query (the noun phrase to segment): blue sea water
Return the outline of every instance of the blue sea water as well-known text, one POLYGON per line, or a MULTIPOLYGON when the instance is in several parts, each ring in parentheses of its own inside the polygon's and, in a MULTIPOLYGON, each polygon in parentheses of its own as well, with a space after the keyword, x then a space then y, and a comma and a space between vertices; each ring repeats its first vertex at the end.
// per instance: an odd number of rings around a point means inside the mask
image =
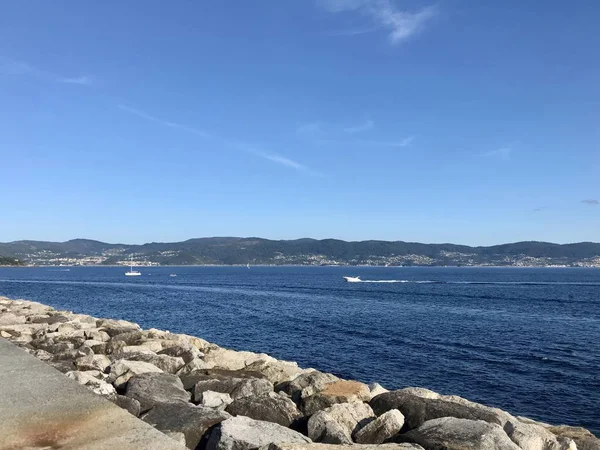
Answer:
POLYGON ((253 267, 177 267, 143 268, 141 277, 124 277, 125 268, 103 267, 75 267, 66 272, 63 268, 0 268, 0 295, 36 300, 60 308, 97 316, 127 319, 142 325, 195 335, 229 348, 269 353, 275 357, 366 382, 377 381, 389 388, 420 386, 442 393, 458 395, 543 421, 583 426, 600 435, 600 269, 434 268, 253 267), (342 275, 361 276, 365 283, 344 283, 342 275))

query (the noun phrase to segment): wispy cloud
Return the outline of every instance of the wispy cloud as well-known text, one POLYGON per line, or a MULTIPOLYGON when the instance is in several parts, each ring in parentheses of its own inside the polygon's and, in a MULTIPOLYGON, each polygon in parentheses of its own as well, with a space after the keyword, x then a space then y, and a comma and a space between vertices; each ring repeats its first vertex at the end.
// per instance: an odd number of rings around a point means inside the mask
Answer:
POLYGON ((40 80, 59 83, 63 83, 88 86, 92 86, 96 78, 89 76, 67 77, 45 70, 39 68, 24 62, 5 58, 0 58, 0 73, 17 76, 36 78, 40 80))
POLYGON ((374 128, 375 124, 373 120, 369 119, 364 122, 358 125, 350 127, 345 128, 344 131, 347 133, 353 134, 358 133, 364 132, 370 130, 374 128))
POLYGON ((376 28, 386 29, 389 34, 390 41, 395 44, 403 42, 423 29, 426 23, 430 21, 437 13, 437 9, 433 6, 426 7, 415 12, 411 12, 399 9, 392 0, 318 0, 318 3, 327 10, 333 13, 359 13, 371 21, 376 28))
POLYGON ((415 138, 414 136, 410 136, 405 138, 398 141, 387 141, 367 140, 363 140, 355 141, 358 143, 373 145, 379 146, 394 147, 408 147, 414 142, 415 138))
POLYGON ((580 202, 591 206, 596 206, 600 205, 600 200, 596 199, 585 199, 580 202))
POLYGON ((503 147, 497 149, 485 152, 481 154, 481 156, 486 157, 500 159, 505 160, 509 160, 511 156, 512 150, 510 147, 503 147))
POLYGON ((141 110, 126 106, 121 104, 117 106, 122 110, 152 122, 158 123, 164 126, 184 131, 195 134, 207 140, 212 139, 212 135, 209 133, 203 130, 191 127, 174 122, 158 118, 151 115, 141 110))
POLYGON ((242 142, 228 142, 228 144, 233 146, 237 149, 274 163, 276 164, 315 176, 322 177, 323 174, 310 168, 307 166, 289 158, 276 153, 263 151, 242 142))
POLYGON ((82 76, 80 77, 59 79, 58 81, 69 84, 74 84, 81 85, 90 86, 94 84, 94 80, 92 77, 88 76, 82 76))
POLYGON ((312 122, 314 123, 308 123, 300 125, 296 130, 296 133, 302 135, 309 135, 317 133, 321 131, 321 124, 317 122, 312 122))
POLYGON ((323 176, 322 174, 296 161, 276 153, 268 152, 258 149, 245 143, 216 137, 206 131, 191 127, 167 120, 161 119, 150 114, 144 111, 121 104, 117 107, 126 112, 152 122, 157 123, 163 126, 180 130, 197 135, 206 140, 216 141, 226 146, 232 147, 238 150, 269 161, 285 167, 289 168, 315 176, 323 176))

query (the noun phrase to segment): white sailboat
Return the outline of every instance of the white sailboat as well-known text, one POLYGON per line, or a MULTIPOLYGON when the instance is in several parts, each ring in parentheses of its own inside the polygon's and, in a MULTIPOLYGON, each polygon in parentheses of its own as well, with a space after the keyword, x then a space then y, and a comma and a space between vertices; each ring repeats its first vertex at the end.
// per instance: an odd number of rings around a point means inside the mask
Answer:
POLYGON ((247 269, 250 269, 250 265, 251 264, 247 263, 247 269))
POLYGON ((128 276, 141 276, 141 272, 137 271, 138 270, 134 271, 133 268, 133 255, 131 255, 131 258, 130 271, 126 272, 125 275, 128 276))

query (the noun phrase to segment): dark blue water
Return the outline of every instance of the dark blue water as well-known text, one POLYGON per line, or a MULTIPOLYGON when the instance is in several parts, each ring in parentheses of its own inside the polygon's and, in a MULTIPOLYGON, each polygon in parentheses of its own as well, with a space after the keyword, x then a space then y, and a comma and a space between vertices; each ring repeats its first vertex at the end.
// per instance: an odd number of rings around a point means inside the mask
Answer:
POLYGON ((0 295, 36 300, 60 308, 102 317, 124 318, 151 327, 192 334, 227 347, 268 353, 280 359, 296 360, 299 364, 367 382, 378 381, 388 388, 422 386, 442 393, 455 394, 540 420, 584 426, 600 435, 600 269, 352 268, 254 267, 250 268, 190 267, 142 269, 143 276, 132 279, 124 277, 124 268, 89 268, 70 269, 32 268, 0 269, 0 295), (345 284, 341 275, 359 275, 365 280, 401 280, 406 282, 345 284))

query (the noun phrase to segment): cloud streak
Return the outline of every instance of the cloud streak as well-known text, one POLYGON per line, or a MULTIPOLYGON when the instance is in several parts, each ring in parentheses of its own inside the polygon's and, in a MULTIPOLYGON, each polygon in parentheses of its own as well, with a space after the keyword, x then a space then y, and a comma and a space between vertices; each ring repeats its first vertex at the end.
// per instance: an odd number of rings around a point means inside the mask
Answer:
POLYGON ((94 78, 90 76, 67 77, 56 74, 52 72, 41 69, 24 62, 10 59, 0 58, 0 73, 16 76, 35 78, 39 80, 52 82, 86 86, 90 86, 94 85, 94 78))
POLYGON ((262 151, 244 143, 225 139, 218 138, 203 130, 191 127, 167 120, 161 119, 145 112, 141 110, 120 104, 118 108, 128 113, 139 117, 151 122, 157 123, 163 126, 194 134, 206 140, 219 142, 224 145, 229 146, 257 157, 278 164, 278 165, 315 176, 323 176, 322 174, 296 161, 276 153, 262 151))
POLYGON ((324 177, 323 174, 312 169, 307 166, 289 158, 276 153, 268 152, 257 149, 245 143, 239 142, 228 142, 228 144, 240 150, 276 164, 302 172, 306 173, 312 176, 324 177))
POLYGON ((580 201, 582 202, 580 203, 586 204, 590 206, 596 206, 600 205, 600 200, 596 199, 585 199, 580 201))
POLYGON ((190 133, 198 135, 204 139, 208 140, 212 139, 211 134, 203 130, 191 127, 174 122, 166 120, 161 119, 153 116, 143 111, 120 104, 118 108, 129 113, 145 119, 162 125, 167 127, 181 130, 190 133))
POLYGON ((509 160, 511 156, 512 150, 511 148, 507 147, 504 147, 485 152, 481 154, 481 156, 491 158, 493 158, 505 160, 509 160))
POLYGON ((317 122, 312 122, 314 123, 308 123, 300 125, 296 130, 296 133, 302 135, 308 135, 317 133, 321 131, 321 124, 317 122))
POLYGON ((348 127, 343 130, 347 133, 354 134, 363 132, 368 131, 374 128, 375 125, 373 120, 368 119, 363 123, 356 126, 348 127))
POLYGON ((358 13, 367 18, 377 28, 387 30, 390 41, 394 44, 398 44, 404 42, 414 35, 422 30, 425 26, 437 13, 437 9, 433 6, 423 8, 415 12, 411 12, 399 9, 392 0, 320 0, 319 4, 328 11, 332 13, 358 13))

